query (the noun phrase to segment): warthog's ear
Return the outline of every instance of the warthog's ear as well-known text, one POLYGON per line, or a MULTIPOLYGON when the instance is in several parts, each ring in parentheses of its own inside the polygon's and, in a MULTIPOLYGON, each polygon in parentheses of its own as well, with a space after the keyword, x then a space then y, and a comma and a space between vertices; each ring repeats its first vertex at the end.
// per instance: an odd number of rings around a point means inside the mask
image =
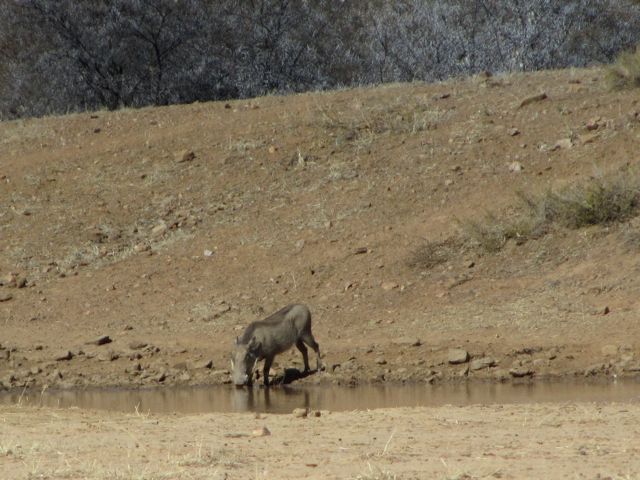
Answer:
POLYGON ((261 342, 257 341, 255 337, 252 337, 251 341, 249 342, 248 347, 249 351, 254 352, 254 353, 260 350, 261 346, 261 342))

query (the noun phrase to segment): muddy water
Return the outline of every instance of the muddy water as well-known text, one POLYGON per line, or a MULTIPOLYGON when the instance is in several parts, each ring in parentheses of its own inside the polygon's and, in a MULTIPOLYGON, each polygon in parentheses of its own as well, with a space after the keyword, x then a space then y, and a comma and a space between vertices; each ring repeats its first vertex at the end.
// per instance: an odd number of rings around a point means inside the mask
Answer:
POLYGON ((70 391, 18 392, 0 395, 0 404, 37 405, 109 410, 126 412, 161 413, 239 412, 250 411, 277 413, 289 413, 295 408, 304 408, 337 411, 391 407, 438 406, 447 404, 456 405, 584 401, 619 402, 640 402, 640 381, 628 381, 612 383, 540 383, 513 385, 509 384, 473 384, 432 386, 428 385, 396 386, 329 387, 277 387, 266 390, 261 388, 247 389, 236 389, 232 387, 133 389, 97 389, 70 391))

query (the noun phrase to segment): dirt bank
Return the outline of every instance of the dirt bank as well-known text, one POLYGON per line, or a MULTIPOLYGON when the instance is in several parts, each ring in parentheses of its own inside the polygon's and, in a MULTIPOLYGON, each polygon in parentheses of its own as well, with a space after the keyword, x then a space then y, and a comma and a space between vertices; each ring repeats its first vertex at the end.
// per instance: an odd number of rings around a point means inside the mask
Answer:
MULTIPOLYGON (((241 101, 91 113, 0 123, 0 388, 217 384, 227 381, 231 342, 246 324, 294 301, 309 304, 327 371, 304 380, 311 383, 456 382, 472 379, 499 381, 528 378, 637 376, 640 371, 640 275, 640 224, 637 217, 577 229, 555 224, 525 238, 511 232, 494 237, 485 211, 502 220, 519 213, 518 191, 536 194, 567 185, 581 184, 628 167, 627 175, 636 175, 640 119, 635 91, 608 92, 600 68, 474 78, 430 85, 418 83, 241 101), (474 220, 484 227, 495 251, 459 239, 474 220)), ((302 365, 298 354, 280 356, 277 369, 302 365)))

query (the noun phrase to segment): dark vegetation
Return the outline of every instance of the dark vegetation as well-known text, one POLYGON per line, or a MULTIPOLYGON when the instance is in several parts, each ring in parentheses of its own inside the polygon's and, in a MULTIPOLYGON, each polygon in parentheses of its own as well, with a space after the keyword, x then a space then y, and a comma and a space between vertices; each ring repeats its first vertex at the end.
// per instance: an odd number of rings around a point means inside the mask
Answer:
MULTIPOLYGON (((419 80, 430 81, 480 72, 527 71, 608 62, 640 41, 640 5, 630 0, 405 0, 390 2, 375 0, 350 1, 330 0, 4 0, 0 17, 0 119, 15 118, 89 109, 132 107, 257 96, 270 93, 290 92, 386 82, 419 80)), ((632 77, 624 68, 618 70, 624 79, 632 77)))

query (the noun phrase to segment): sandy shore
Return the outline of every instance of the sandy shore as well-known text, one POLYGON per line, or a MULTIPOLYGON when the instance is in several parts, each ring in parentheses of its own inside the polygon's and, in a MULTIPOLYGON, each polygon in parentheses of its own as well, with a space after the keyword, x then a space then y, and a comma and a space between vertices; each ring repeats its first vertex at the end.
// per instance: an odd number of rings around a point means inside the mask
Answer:
POLYGON ((387 409, 333 413, 324 411, 320 417, 297 418, 293 415, 217 414, 189 415, 143 415, 64 409, 21 407, 0 407, 0 466, 5 479, 35 478, 164 479, 245 479, 352 478, 371 479, 570 478, 637 478, 640 474, 640 403, 549 404, 387 409), (270 435, 255 436, 265 426, 270 435))

